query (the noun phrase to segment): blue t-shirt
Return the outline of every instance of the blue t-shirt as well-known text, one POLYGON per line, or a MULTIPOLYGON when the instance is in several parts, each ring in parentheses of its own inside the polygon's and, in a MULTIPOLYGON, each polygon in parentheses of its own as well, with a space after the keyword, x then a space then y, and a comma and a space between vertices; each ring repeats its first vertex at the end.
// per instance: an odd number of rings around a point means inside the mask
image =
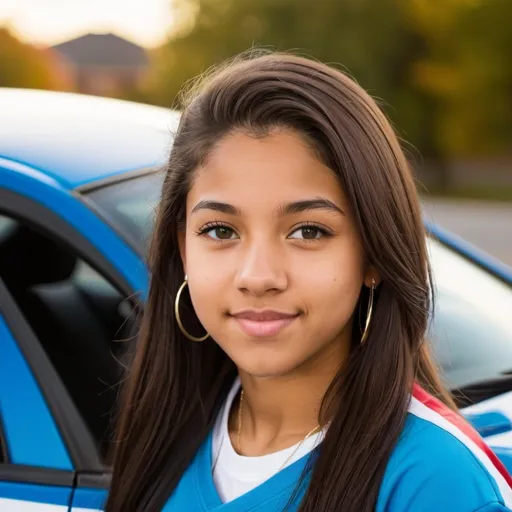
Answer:
MULTIPOLYGON (((377 501, 376 512, 499 512, 512 511, 512 499, 511 480, 504 468, 475 431, 460 418, 416 386, 404 428, 386 468, 377 501)), ((164 508, 162 512, 282 512, 293 494, 308 460, 307 455, 281 471, 253 490, 228 503, 222 503, 214 484, 212 473, 212 436, 210 435, 197 454, 164 508)), ((292 512, 298 510, 307 482, 307 476, 294 504, 288 510, 292 512)))

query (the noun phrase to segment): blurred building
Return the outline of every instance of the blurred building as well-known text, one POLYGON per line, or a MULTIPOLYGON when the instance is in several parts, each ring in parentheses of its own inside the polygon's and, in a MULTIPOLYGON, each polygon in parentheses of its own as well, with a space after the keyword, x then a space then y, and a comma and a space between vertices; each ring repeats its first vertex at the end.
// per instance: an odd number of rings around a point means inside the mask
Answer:
POLYGON ((52 48, 60 60, 59 67, 60 73, 67 74, 69 80, 73 82, 75 90, 82 93, 109 96, 116 95, 121 92, 138 88, 146 77, 149 67, 148 57, 144 48, 116 35, 109 33, 107 34, 88 34, 57 45, 52 48))

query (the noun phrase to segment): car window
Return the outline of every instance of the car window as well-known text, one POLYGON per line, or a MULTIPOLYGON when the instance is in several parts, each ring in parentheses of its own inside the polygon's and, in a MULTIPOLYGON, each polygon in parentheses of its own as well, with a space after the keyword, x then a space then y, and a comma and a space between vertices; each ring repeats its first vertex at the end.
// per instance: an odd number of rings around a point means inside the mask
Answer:
POLYGON ((459 389, 472 384, 502 376, 512 371, 512 288, 476 265, 436 241, 432 240, 428 243, 435 283, 435 294, 436 304, 434 317, 430 330, 430 336, 437 361, 441 366, 447 383, 453 388, 459 389))
POLYGON ((21 312, 42 346, 97 443, 100 453, 105 455, 108 451, 112 423, 111 419, 123 369, 122 361, 131 335, 134 317, 130 303, 120 291, 66 246, 31 226, 5 216, 0 216, 0 275, 21 312))
POLYGON ((114 183, 86 193, 86 197, 92 201, 95 205, 126 232, 131 239, 142 251, 146 247, 149 237, 152 232, 155 208, 160 197, 164 176, 163 172, 146 173, 134 178, 114 183))

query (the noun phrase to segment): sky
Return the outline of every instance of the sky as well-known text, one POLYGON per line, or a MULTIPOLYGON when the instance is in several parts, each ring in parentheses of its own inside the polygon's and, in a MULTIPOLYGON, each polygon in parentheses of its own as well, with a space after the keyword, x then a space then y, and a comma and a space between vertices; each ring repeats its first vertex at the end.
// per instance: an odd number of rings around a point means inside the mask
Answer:
POLYGON ((173 25, 172 9, 171 8, 172 0, 0 0, 0 26, 5 25, 9 26, 17 36, 25 42, 44 45, 53 45, 89 32, 99 33, 112 32, 143 46, 150 47, 156 46, 162 42, 173 25))

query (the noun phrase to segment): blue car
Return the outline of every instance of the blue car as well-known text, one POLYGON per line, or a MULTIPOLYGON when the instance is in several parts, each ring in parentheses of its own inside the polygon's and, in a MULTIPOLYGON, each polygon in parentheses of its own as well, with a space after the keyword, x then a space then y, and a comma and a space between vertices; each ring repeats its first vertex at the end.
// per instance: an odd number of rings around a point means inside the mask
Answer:
MULTIPOLYGON (((180 114, 170 110, 109 99, 43 91, 0 89, 0 358, 0 511, 5 512, 101 511, 109 484, 109 450, 112 433, 112 414, 138 308, 143 303, 149 282, 144 256, 163 179, 162 171, 180 114)), ((512 472, 512 270, 434 225, 427 223, 437 296, 436 313, 430 329, 430 338, 444 377, 463 411, 512 472)))

